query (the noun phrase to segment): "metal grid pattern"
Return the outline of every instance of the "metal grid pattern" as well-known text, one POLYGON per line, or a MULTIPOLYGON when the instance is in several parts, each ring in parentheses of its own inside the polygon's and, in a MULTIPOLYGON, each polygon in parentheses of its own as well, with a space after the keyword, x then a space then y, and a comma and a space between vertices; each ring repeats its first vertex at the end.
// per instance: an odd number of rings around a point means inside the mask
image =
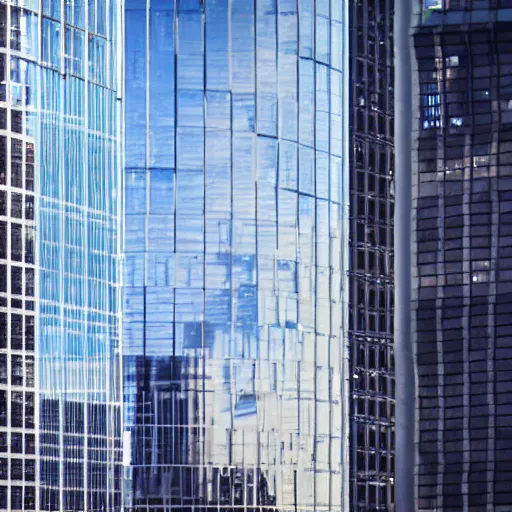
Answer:
POLYGON ((347 302, 345 282, 347 166, 347 106, 345 64, 347 2, 336 0, 207 0, 155 1, 133 0, 126 3, 126 175, 124 335, 126 510, 162 512, 195 509, 222 510, 347 511, 346 413, 344 308, 347 302))
MULTIPOLYGON (((0 89, 0 510, 36 510, 36 440, 35 417, 36 395, 34 358, 35 310, 34 185, 34 138, 33 127, 26 115, 23 103, 3 85, 0 89)), ((8 20, 12 19, 13 26, 20 12, 20 8, 0 5, 0 71, 2 84, 6 84, 10 60, 7 48, 20 49, 20 34, 14 30, 7 33, 8 20)))
POLYGON ((0 173, 0 214, 8 218, 0 221, 1 246, 9 263, 0 263, 0 316, 2 340, 0 351, 0 510, 111 511, 120 509, 120 429, 120 373, 118 367, 118 278, 119 181, 117 122, 115 42, 117 3, 109 1, 78 1, 27 0, 0 3, 0 173))
POLYGON ((510 374, 512 351, 510 324, 512 297, 512 62, 512 1, 452 2, 435 6, 426 3, 415 31, 417 126, 413 182, 414 220, 413 245, 413 332, 418 380, 416 434, 416 486, 418 511, 505 511, 512 507, 512 400, 510 374))
POLYGON ((351 3, 350 38, 350 56, 352 108, 351 122, 350 217, 350 315, 349 324, 351 396, 350 401, 350 471, 351 511, 392 511, 393 503, 394 447, 393 287, 393 43, 393 0, 358 0, 351 3))

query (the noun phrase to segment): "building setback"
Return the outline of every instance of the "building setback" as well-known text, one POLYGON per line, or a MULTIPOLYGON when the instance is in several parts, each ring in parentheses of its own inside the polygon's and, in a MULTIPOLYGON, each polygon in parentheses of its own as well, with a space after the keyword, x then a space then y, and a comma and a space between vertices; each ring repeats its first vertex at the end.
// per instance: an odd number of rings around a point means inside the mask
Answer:
POLYGON ((414 24, 415 72, 414 76, 415 126, 413 181, 413 336, 417 377, 416 450, 416 497, 418 511, 506 511, 512 508, 512 382, 511 378, 512 346, 510 320, 512 302, 512 0, 458 1, 424 0, 414 24))
POLYGON ((394 479, 394 405, 393 290, 394 286, 393 263, 393 218, 394 214, 393 173, 394 164, 393 145, 393 0, 357 0, 350 3, 350 63, 351 119, 350 218, 350 315, 349 326, 351 395, 350 400, 350 474, 351 511, 392 510, 394 479))
POLYGON ((120 203, 118 138, 119 122, 117 43, 117 2, 71 2, 23 0, 0 4, 0 510, 71 511, 120 511, 121 482, 119 332, 119 237, 120 203))
POLYGON ((165 0, 128 0, 126 4, 126 58, 125 265, 123 363, 125 390, 125 510, 166 512, 202 506, 214 510, 348 510, 348 484, 346 349, 347 290, 345 280, 348 240, 348 161, 347 18, 348 2, 322 0, 165 0))

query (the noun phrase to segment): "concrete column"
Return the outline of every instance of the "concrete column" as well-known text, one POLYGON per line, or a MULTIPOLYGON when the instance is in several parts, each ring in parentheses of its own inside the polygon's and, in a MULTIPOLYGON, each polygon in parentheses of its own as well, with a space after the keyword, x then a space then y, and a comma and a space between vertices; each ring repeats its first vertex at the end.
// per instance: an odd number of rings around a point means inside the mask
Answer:
POLYGON ((395 88, 395 226, 394 234, 395 254, 395 315, 394 319, 395 337, 396 411, 395 512, 415 512, 414 469, 415 387, 415 378, 411 329, 411 270, 412 188, 412 143, 413 121, 412 70, 412 41, 410 34, 413 6, 413 0, 395 0, 394 40, 395 88))

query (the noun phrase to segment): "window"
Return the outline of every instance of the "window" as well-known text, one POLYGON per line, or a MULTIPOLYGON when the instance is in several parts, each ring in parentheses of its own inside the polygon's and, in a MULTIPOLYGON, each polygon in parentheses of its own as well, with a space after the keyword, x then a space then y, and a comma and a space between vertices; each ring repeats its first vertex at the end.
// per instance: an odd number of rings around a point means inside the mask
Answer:
MULTIPOLYGON (((0 264, 0 292, 4 292, 4 294, 7 290, 7 266, 4 264, 0 264)), ((2 348, 1 345, 0 343, 0 348, 2 348)))
POLYGON ((442 0, 424 0, 424 5, 425 9, 430 10, 434 10, 441 9, 443 8, 443 4, 442 0))
POLYGON ((25 454, 35 454, 35 435, 33 434, 25 434, 25 454))
POLYGON ((73 25, 83 28, 84 24, 84 0, 65 0, 65 4, 66 22, 73 25))
POLYGON ((30 393, 26 392, 25 395, 25 428, 34 428, 34 393, 30 393))
POLYGON ((19 486, 15 486, 11 487, 11 509, 20 510, 22 509, 23 505, 22 499, 23 493, 23 487, 19 486))
POLYGON ((11 348, 15 350, 21 350, 23 347, 23 315, 11 313, 11 348))
POLYGON ((26 268, 28 269, 25 269, 25 295, 29 297, 33 297, 35 293, 34 280, 34 269, 30 268, 26 268))
POLYGON ((11 267, 11 293, 15 295, 22 295, 22 279, 23 269, 20 267, 11 267))
POLYGON ((11 426, 16 427, 23 427, 23 392, 11 392, 11 426))
POLYGON ((11 225, 11 256, 12 260, 17 261, 22 261, 23 250, 22 249, 22 225, 13 223, 11 225))
POLYGON ((34 218, 34 197, 28 194, 25 198, 25 218, 28 220, 33 220, 34 218))
POLYGON ((426 93, 422 96, 423 114, 423 128, 426 129, 441 127, 441 100, 437 83, 425 83, 426 93))
POLYGON ((7 354, 0 354, 0 384, 8 384, 7 363, 7 354))
POLYGON ((29 356, 27 356, 25 360, 25 385, 28 387, 33 387, 34 385, 34 358, 29 356))
MULTIPOLYGON (((24 505, 25 510, 35 510, 35 487, 31 486, 25 486, 24 505)), ((35 480, 35 475, 34 473, 34 478, 29 479, 31 480, 35 480)), ((31 463, 34 461, 26 461, 31 463)))
POLYGON ((23 357, 19 355, 13 355, 11 358, 11 381, 12 385, 17 386, 23 386, 23 377, 24 373, 23 366, 23 357))
POLYGON ((66 27, 65 48, 65 58, 66 72, 78 76, 83 76, 84 54, 84 32, 70 27, 66 27))
POLYGON ((23 208, 23 198, 22 194, 16 193, 12 193, 11 196, 11 213, 12 217, 21 219, 22 218, 23 208))
POLYGON ((25 459, 25 469, 24 474, 25 480, 30 481, 35 481, 35 460, 29 459, 25 459))
POLYGON ((450 56, 446 58, 446 66, 449 67, 455 67, 459 66, 459 56, 455 55, 457 56, 450 56))
POLYGON ((0 9, 0 47, 5 48, 6 46, 6 39, 7 19, 6 6, 1 4, 0 9))
POLYGON ((106 41, 102 38, 94 36, 89 41, 89 71, 91 79, 92 80, 100 84, 106 84, 106 53, 107 48, 106 41))
POLYGON ((22 163, 20 162, 12 161, 11 164, 11 185, 14 187, 18 188, 22 188, 23 184, 23 170, 22 163))
POLYGON ((5 390, 0 390, 0 426, 7 426, 7 391, 5 390))
MULTIPOLYGON (((34 189, 34 168, 33 164, 29 164, 27 163, 25 167, 25 186, 26 190, 31 191, 35 190, 34 189)), ((28 154, 27 152, 27 156, 28 158, 28 154)))
POLYGON ((21 50, 21 25, 20 27, 21 10, 15 7, 11 7, 11 26, 10 43, 11 49, 19 51, 21 50))
POLYGON ((34 349, 34 316, 25 316, 25 349, 33 351, 34 349))
MULTIPOLYGON (((16 480, 23 480, 23 459, 19 459, 11 458, 11 479, 16 480)), ((15 508, 19 508, 17 507, 12 507, 15 508)))
POLYGON ((11 434, 11 453, 19 453, 19 454, 23 453, 23 433, 13 432, 11 434))
MULTIPOLYGON (((60 24, 46 18, 43 18, 41 33, 42 33, 42 60, 46 63, 58 68, 60 63, 60 24)), ((53 4, 57 2, 50 2, 53 4)))
POLYGON ((7 223, 4 221, 0 221, 0 258, 6 259, 7 257, 7 223))
POLYGON ((17 110, 11 110, 11 129, 13 132, 21 134, 23 131, 22 126, 23 128, 23 114, 21 111, 17 110))
POLYGON ((8 459, 6 458, 0 458, 0 479, 4 480, 8 479, 8 459))
MULTIPOLYGON (((7 152, 7 144, 5 136, 0 136, 0 184, 5 185, 7 176, 6 172, 7 166, 7 158, 6 160, 7 152)), ((0 93, 0 99, 2 99, 2 95, 0 93)))

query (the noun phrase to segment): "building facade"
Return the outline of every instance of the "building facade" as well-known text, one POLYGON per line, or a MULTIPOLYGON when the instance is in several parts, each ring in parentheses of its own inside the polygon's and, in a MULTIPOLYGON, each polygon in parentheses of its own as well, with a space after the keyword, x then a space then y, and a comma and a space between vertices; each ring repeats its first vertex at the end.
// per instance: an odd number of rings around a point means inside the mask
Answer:
POLYGON ((348 149, 347 26, 348 2, 323 0, 197 0, 165 1, 127 0, 126 5, 126 109, 124 321, 123 326, 125 508, 131 511, 191 510, 196 506, 237 510, 348 510, 348 408, 346 332, 348 290, 345 281, 348 240, 348 149))
POLYGON ((120 220, 119 101, 117 2, 112 1, 66 2, 24 0, 0 3, 0 419, 0 510, 83 511, 120 510, 121 427, 119 349, 119 224, 120 220))
POLYGON ((512 297, 512 217, 512 2, 508 0, 427 0, 417 7, 419 12, 414 24, 415 71, 413 91, 415 103, 415 140, 413 172, 413 334, 417 378, 416 403, 416 498, 419 511, 503 511, 512 509, 512 402, 510 370, 512 351, 510 324, 512 297))
POLYGON ((0 94, 1 133, 0 138, 1 167, 0 174, 0 344, 0 479, 0 508, 6 510, 36 510, 36 490, 37 461, 36 444, 36 411, 37 389, 35 378, 35 302, 36 298, 35 287, 36 264, 35 231, 35 133, 24 110, 34 98, 23 95, 21 85, 9 87, 7 81, 12 66, 19 72, 21 58, 9 56, 9 49, 19 52, 28 52, 27 41, 23 41, 23 51, 20 35, 15 29, 19 24, 20 7, 0 5, 0 68, 2 84, 0 94), (11 22, 14 29, 6 31, 11 22))
POLYGON ((393 220, 394 215, 393 94, 393 0, 357 0, 350 3, 350 90, 351 94, 350 237, 350 300, 349 336, 350 356, 350 475, 351 511, 379 510, 393 510, 394 464, 394 361, 393 316, 394 303, 393 220))

